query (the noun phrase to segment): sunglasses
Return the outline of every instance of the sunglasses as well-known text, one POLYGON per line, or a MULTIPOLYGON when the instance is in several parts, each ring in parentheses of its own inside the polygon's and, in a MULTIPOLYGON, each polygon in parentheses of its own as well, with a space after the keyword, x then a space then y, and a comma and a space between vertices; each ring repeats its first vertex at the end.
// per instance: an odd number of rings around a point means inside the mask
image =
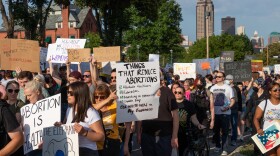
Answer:
POLYGON ((83 75, 83 77, 89 78, 91 75, 83 75))
POLYGON ((10 89, 8 89, 9 94, 10 93, 14 93, 12 92, 17 93, 19 92, 19 89, 14 89, 16 90, 10 89))
POLYGON ((116 79, 116 76, 112 76, 111 79, 116 79))
POLYGON ((223 76, 217 76, 214 78, 223 78, 223 76))
POLYGON ((183 92, 179 92, 175 91, 174 94, 178 94, 181 95, 182 93, 183 92))
POLYGON ((74 95, 73 91, 67 91, 67 95, 74 96, 74 95))
POLYGON ((280 92, 280 88, 272 90, 274 92, 278 92, 276 91, 280 92))
POLYGON ((101 99, 101 100, 105 99, 105 96, 94 96, 95 99, 101 99))

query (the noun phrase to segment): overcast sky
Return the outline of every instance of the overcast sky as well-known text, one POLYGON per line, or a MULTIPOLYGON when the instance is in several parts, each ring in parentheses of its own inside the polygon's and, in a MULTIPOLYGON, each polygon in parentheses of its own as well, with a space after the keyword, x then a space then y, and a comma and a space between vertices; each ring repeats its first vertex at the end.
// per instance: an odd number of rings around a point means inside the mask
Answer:
MULTIPOLYGON (((245 33, 249 38, 252 37, 255 30, 259 32, 259 36, 263 36, 266 44, 267 44, 268 35, 273 31, 280 32, 280 0, 212 0, 214 5, 214 12, 215 16, 214 27, 214 33, 218 35, 221 33, 221 18, 228 16, 235 17, 236 23, 236 28, 241 25, 245 26, 245 33)), ((181 5, 183 20, 181 23, 181 27, 183 35, 189 36, 190 41, 195 41, 196 37, 196 4, 197 0, 175 0, 181 5)))

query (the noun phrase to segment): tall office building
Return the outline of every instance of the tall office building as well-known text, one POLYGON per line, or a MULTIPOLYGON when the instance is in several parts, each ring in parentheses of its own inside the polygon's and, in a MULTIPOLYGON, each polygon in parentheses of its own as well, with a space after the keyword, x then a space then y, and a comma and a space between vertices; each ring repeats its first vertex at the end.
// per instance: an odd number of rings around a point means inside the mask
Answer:
POLYGON ((243 35, 241 34, 245 35, 245 27, 244 26, 241 26, 237 27, 237 35, 243 35))
POLYGON ((214 6, 212 1, 210 0, 197 0, 196 13, 196 39, 198 40, 206 37, 206 33, 207 23, 208 23, 208 34, 210 36, 212 36, 214 31, 214 6), (208 22, 205 20, 209 19, 208 20, 208 22))
POLYGON ((235 18, 228 16, 226 17, 221 19, 222 28, 222 32, 225 33, 232 35, 235 35, 235 18))
POLYGON ((278 32, 271 32, 268 39, 268 43, 270 44, 280 42, 280 33, 278 32))
POLYGON ((254 35, 255 36, 251 37, 251 42, 253 46, 253 49, 254 53, 258 53, 261 52, 264 46, 264 41, 263 37, 261 37, 259 36, 257 30, 256 32, 255 30, 254 35))

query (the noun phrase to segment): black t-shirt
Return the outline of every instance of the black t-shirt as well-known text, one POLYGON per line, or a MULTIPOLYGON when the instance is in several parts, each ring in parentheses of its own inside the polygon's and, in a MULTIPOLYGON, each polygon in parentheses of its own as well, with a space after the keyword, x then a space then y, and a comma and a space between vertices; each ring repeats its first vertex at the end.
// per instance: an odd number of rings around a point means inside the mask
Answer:
POLYGON ((161 136, 172 135, 173 119, 171 112, 172 111, 178 109, 178 107, 176 103, 176 100, 174 95, 170 89, 166 87, 161 87, 160 89, 161 93, 160 98, 160 103, 158 115, 158 118, 153 120, 144 120, 142 123, 142 132, 148 134, 156 136, 157 135, 161 136))
POLYGON ((177 102, 177 103, 179 110, 178 109, 179 115, 179 133, 183 133, 185 134, 187 128, 190 128, 191 124, 191 120, 190 120, 192 115, 194 115, 196 113, 194 105, 189 101, 187 100, 185 100, 180 103, 177 102))
POLYGON ((2 119, 2 123, 0 123, 0 126, 2 127, 3 125, 3 129, 1 128, 0 137, 0 149, 1 149, 8 143, 9 139, 7 133, 12 131, 19 127, 19 123, 17 121, 15 116, 8 107, 10 106, 5 104, 4 106, 0 106, 1 107, 2 107, 0 114, 2 119))

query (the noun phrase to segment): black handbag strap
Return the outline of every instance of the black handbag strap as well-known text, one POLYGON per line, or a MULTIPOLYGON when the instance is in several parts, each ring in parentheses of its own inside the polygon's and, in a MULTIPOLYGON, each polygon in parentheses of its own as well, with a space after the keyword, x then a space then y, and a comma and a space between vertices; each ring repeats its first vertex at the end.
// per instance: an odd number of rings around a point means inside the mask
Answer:
POLYGON ((263 121, 261 126, 263 129, 264 119, 264 115, 266 110, 267 104, 267 99, 265 100, 266 102, 265 103, 264 110, 262 115, 262 119, 263 121))

